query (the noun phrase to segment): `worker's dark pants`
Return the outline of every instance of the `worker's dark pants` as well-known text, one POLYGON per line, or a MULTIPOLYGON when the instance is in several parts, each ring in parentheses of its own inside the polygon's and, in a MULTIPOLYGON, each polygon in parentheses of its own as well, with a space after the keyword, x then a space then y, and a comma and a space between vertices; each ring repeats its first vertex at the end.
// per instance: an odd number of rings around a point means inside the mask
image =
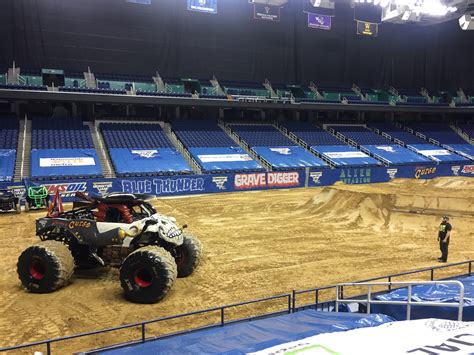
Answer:
POLYGON ((447 261, 448 256, 448 252, 449 240, 448 240, 445 242, 442 241, 444 240, 440 240, 439 245, 440 243, 440 249, 442 254, 441 258, 443 261, 447 261))

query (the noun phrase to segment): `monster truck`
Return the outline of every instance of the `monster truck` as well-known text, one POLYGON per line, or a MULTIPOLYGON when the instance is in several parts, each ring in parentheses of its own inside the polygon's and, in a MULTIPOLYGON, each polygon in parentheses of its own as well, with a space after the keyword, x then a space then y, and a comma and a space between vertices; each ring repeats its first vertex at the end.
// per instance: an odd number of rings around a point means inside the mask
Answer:
POLYGON ((50 199, 47 189, 43 186, 29 186, 27 189, 25 201, 25 211, 29 211, 31 209, 40 209, 49 207, 50 199))
POLYGON ((201 244, 197 238, 182 231, 188 226, 178 227, 174 218, 159 214, 147 200, 148 196, 135 194, 115 193, 100 197, 91 197, 78 192, 79 200, 74 203, 72 210, 58 213, 54 216, 36 219, 36 233, 42 241, 26 249, 19 257, 17 267, 19 277, 24 287, 31 292, 40 293, 51 292, 67 284, 75 267, 88 267, 111 266, 120 268, 120 281, 126 298, 132 302, 143 303, 154 303, 165 297, 177 277, 185 277, 193 273, 200 261, 202 253, 201 244))
POLYGON ((0 190, 0 210, 3 211, 16 211, 17 213, 21 213, 21 208, 20 199, 17 197, 11 192, 7 190, 0 190))

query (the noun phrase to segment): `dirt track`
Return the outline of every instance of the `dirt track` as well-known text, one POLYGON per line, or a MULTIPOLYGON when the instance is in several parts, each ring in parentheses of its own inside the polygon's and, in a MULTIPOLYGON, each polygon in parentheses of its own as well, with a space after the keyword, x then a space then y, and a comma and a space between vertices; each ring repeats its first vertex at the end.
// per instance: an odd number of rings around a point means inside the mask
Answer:
MULTIPOLYGON (((474 259, 474 178, 443 178, 430 181, 398 180, 384 184, 360 185, 339 185, 330 187, 211 195, 157 200, 156 205, 161 213, 175 216, 180 223, 188 223, 191 232, 200 237, 205 249, 204 260, 195 274, 185 279, 178 279, 170 293, 162 302, 155 305, 139 305, 128 303, 122 298, 117 269, 108 269, 84 272, 74 276, 70 285, 54 293, 41 295, 28 293, 22 290, 16 274, 16 259, 24 248, 37 241, 34 235, 34 220, 45 212, 0 215, 1 254, 0 293, 0 347, 94 330, 289 292, 294 289, 304 289, 437 265, 436 259, 439 255, 436 239, 436 230, 442 214, 449 213, 452 217, 453 232, 449 262, 454 262, 474 259)), ((81 342, 84 349, 125 340, 116 336, 104 336, 101 340, 91 339, 81 342)), ((61 353, 69 352, 71 344, 63 344, 61 353)))

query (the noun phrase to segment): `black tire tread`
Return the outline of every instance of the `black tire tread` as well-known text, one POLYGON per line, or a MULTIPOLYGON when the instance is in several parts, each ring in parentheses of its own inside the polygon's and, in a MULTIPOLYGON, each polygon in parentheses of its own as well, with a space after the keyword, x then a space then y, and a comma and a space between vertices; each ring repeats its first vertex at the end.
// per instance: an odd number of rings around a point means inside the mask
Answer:
MULTIPOLYGON (((125 264, 126 260, 137 255, 142 254, 146 254, 147 258, 155 259, 156 263, 161 263, 164 267, 166 271, 167 275, 166 283, 164 286, 162 294, 157 297, 153 302, 157 302, 165 297, 171 288, 175 281, 178 275, 177 267, 175 261, 173 257, 168 251, 163 248, 156 246, 153 245, 149 246, 142 247, 129 254, 122 264, 125 264)), ((126 291, 126 285, 121 277, 122 288, 126 291)))
MULTIPOLYGON (((67 245, 55 240, 46 240, 38 243, 28 248, 22 253, 26 253, 30 248, 42 249, 51 259, 55 260, 57 267, 57 279, 54 284, 50 289, 49 292, 51 292, 60 288, 67 284, 71 277, 74 271, 75 266, 73 257, 67 245)), ((21 261, 21 255, 20 258, 21 261)))
POLYGON ((184 235, 184 239, 183 243, 184 243, 188 244, 188 248, 191 249, 195 259, 193 264, 188 266, 188 271, 187 269, 185 273, 181 272, 178 272, 178 277, 186 277, 192 274, 196 268, 197 268, 200 263, 203 253, 203 248, 202 244, 198 238, 193 235, 189 234, 185 234, 187 235, 184 235))

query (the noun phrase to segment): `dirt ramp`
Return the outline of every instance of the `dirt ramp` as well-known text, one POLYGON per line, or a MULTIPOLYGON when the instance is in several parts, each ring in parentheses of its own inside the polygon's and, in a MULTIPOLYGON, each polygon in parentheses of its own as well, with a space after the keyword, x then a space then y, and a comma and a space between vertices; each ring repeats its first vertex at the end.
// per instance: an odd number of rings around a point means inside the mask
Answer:
POLYGON ((394 205, 395 197, 388 194, 384 195, 359 191, 342 190, 336 187, 324 187, 302 207, 305 213, 312 215, 325 222, 336 222, 341 226, 351 226, 378 229, 388 225, 390 221, 390 215, 394 205))

